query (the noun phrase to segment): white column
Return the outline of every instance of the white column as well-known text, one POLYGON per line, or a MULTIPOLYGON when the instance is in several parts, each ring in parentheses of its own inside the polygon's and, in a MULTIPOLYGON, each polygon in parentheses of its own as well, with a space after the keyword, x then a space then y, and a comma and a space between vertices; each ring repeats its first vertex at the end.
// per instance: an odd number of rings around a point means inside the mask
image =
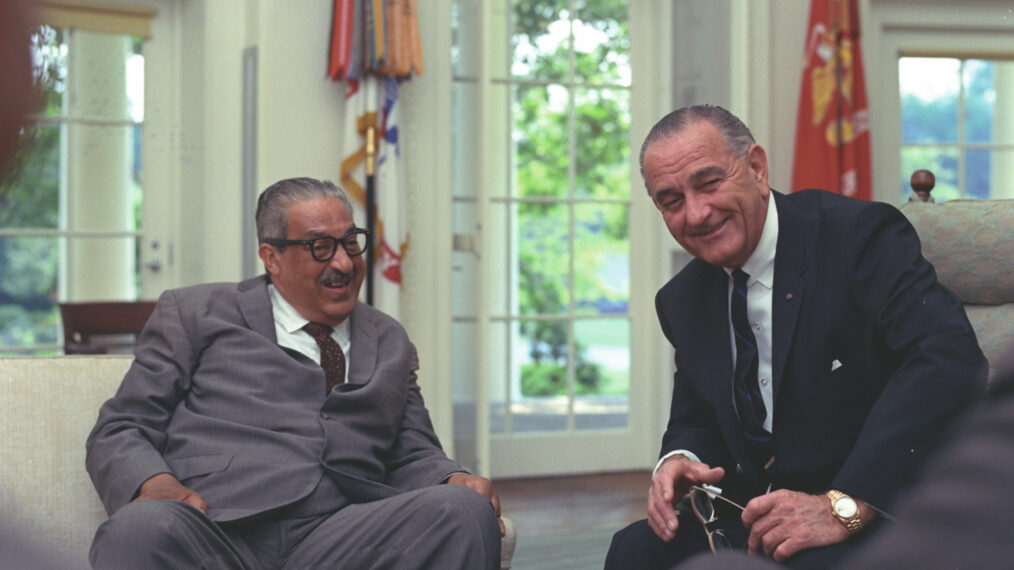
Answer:
MULTIPOLYGON (((66 178, 64 184, 67 229, 73 231, 134 231, 134 202, 131 190, 132 126, 104 126, 90 123, 87 119, 124 119, 128 117, 125 61, 131 51, 130 37, 121 35, 72 31, 68 43, 68 84, 67 112, 70 117, 86 119, 86 122, 72 122, 66 128, 66 178)), ((70 238, 66 252, 66 295, 68 300, 107 300, 135 298, 135 242, 134 238, 70 238)))

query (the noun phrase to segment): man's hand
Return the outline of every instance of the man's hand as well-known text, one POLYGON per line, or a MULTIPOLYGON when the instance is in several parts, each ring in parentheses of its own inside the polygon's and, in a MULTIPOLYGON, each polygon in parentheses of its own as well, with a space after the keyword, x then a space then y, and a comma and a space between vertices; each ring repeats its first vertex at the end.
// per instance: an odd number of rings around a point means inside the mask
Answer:
POLYGON ((168 473, 160 473, 143 482, 134 501, 151 500, 175 500, 184 502, 207 514, 207 503, 198 493, 184 486, 172 475, 168 473))
MULTIPOLYGON (((824 495, 815 495, 785 490, 780 490, 756 497, 747 504, 742 516, 742 522, 749 531, 748 548, 751 553, 762 552, 780 562, 785 560, 801 550, 843 542, 849 537, 846 526, 832 515, 829 499, 824 495)), ((873 509, 865 504, 860 502, 860 512, 865 521, 873 517, 873 509)))
POLYGON ((505 526, 501 518, 501 508, 500 501, 491 481, 486 478, 463 473, 457 473, 452 475, 446 480, 446 484, 462 485, 470 488, 487 498, 490 502, 498 519, 500 528, 501 536, 505 536, 506 533, 505 526))
POLYGON ((724 468, 710 468, 707 464, 694 461, 683 455, 678 454, 667 458, 654 474, 649 492, 647 508, 649 525, 658 537, 667 542, 673 539, 678 526, 678 520, 673 506, 687 491, 691 485, 703 483, 716 484, 724 475, 724 468))

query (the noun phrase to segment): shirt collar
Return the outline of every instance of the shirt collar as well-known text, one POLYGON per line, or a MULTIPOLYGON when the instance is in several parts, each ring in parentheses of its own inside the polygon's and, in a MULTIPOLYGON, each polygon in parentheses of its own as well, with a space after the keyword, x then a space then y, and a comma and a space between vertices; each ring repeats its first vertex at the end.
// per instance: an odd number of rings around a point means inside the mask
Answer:
MULTIPOLYGON (((301 315, 281 294, 273 284, 269 284, 268 288, 275 322, 284 330, 290 334, 295 334, 310 321, 301 315)), ((339 343, 349 343, 349 319, 347 318, 335 326, 333 335, 339 343)))
MULTIPOLYGON (((750 276, 748 283, 756 281, 762 284, 769 289, 773 288, 775 255, 777 250, 778 230, 778 215, 773 191, 769 191, 767 212, 761 236, 755 249, 751 255, 743 265, 741 269, 750 276)), ((727 273, 731 274, 731 269, 726 269, 727 273)))

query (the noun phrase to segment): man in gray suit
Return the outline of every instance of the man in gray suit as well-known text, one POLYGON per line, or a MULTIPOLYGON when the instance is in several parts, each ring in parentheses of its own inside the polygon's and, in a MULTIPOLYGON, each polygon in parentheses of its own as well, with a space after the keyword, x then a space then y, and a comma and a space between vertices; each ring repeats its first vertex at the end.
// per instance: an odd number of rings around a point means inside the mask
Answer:
POLYGON ((417 355, 403 328, 395 320, 356 300, 365 272, 362 254, 369 242, 366 232, 355 227, 348 197, 330 182, 299 178, 279 181, 260 195, 256 217, 260 255, 268 274, 236 284, 208 284, 165 292, 138 342, 133 363, 116 395, 101 408, 98 421, 87 441, 87 468, 110 517, 98 530, 89 556, 95 568, 497 568, 503 523, 498 534, 499 501, 490 480, 472 475, 442 452, 416 382, 417 355), (331 330, 317 338, 305 329, 315 323, 331 330))

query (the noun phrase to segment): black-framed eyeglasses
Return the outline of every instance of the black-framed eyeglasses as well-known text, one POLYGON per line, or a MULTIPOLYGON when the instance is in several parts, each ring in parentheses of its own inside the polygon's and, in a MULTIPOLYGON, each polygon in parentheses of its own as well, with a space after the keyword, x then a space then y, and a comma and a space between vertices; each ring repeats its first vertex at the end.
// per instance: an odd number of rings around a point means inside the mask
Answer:
POLYGON ((718 518, 715 509, 713 498, 720 499, 742 511, 744 507, 731 500, 720 495, 714 490, 709 490, 699 486, 692 486, 689 491, 689 502, 694 513, 703 526, 706 533, 710 548, 714 552, 725 549, 729 549, 733 547, 723 529, 717 527, 718 518))
POLYGON ((370 240, 370 231, 360 228, 356 228, 349 231, 339 238, 328 236, 323 236, 311 239, 299 240, 294 240, 278 238, 265 238, 263 242, 279 247, 283 247, 295 245, 307 245, 314 260, 321 262, 331 261, 337 251, 338 243, 342 246, 349 257, 355 257, 364 253, 369 246, 370 240))

